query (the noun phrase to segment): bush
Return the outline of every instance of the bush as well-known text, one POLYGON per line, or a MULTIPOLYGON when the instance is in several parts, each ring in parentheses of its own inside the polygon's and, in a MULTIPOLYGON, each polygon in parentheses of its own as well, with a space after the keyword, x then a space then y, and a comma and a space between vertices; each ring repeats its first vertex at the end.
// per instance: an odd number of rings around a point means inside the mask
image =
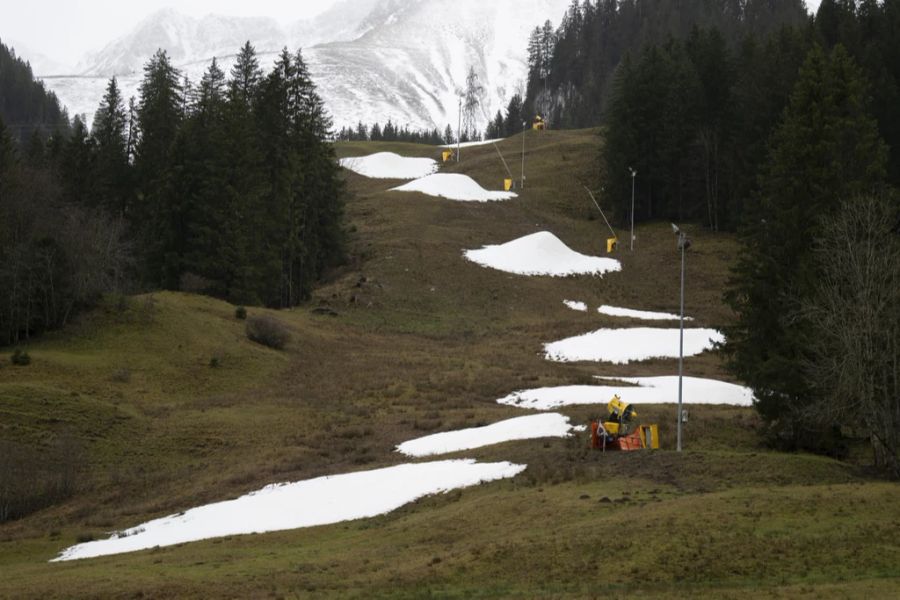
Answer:
POLYGON ((75 493, 78 474, 83 464, 83 454, 81 446, 74 438, 64 434, 41 446, 35 446, 0 440, 0 524, 18 519, 68 499, 75 493))
POLYGON ((111 381, 118 383, 126 383, 130 382, 131 378, 131 373, 129 369, 117 369, 110 377, 111 381))
POLYGON ((247 320, 247 309, 243 306, 238 306, 235 310, 235 318, 239 320, 247 320))
POLYGON ((17 349, 16 349, 11 357, 11 364, 18 366, 28 366, 31 362, 30 356, 27 352, 17 349))
POLYGON ((283 350, 290 338, 290 334, 288 328, 280 321, 270 316, 259 316, 248 319, 246 326, 246 335, 250 340, 274 349, 283 350))

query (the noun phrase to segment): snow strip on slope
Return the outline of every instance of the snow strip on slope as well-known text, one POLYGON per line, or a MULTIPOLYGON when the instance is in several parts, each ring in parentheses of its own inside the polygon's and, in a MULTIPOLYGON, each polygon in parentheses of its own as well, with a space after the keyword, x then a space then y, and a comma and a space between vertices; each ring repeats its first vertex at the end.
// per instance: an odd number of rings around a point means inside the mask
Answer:
MULTIPOLYGON (((660 377, 630 378, 620 377, 614 378, 619 381, 638 385, 640 387, 630 387, 613 383, 593 386, 585 385, 552 387, 518 391, 497 401, 501 404, 536 410, 552 410, 563 406, 592 404, 605 405, 616 394, 629 403, 646 404, 677 403, 678 383, 678 376, 660 377)), ((721 381, 684 376, 683 389, 684 402, 690 404, 720 404, 740 406, 751 406, 753 399, 752 389, 721 381)), ((607 378, 600 378, 606 380, 613 381, 607 378)))
MULTIPOLYGON (((605 305, 598 308, 599 313, 611 316, 647 320, 679 320, 679 315, 659 312, 643 311, 605 305)), ((685 321, 692 321, 692 317, 685 317, 685 321)))
POLYGON ((439 166, 435 160, 428 158, 417 158, 405 157, 389 152, 383 152, 366 156, 340 159, 341 166, 369 178, 392 179, 416 179, 434 173, 439 166))
POLYGON ((391 191, 412 192, 418 192, 429 195, 459 201, 485 202, 507 200, 517 197, 514 192, 487 191, 471 178, 465 175, 440 173, 426 176, 394 189, 391 191))
MULTIPOLYGON (((459 144, 460 149, 481 146, 494 143, 498 143, 504 140, 506 138, 501 138, 499 139, 467 142, 459 144)), ((441 146, 442 148, 451 149, 456 149, 458 144, 446 144, 441 146)))
POLYGON ((154 520, 117 534, 108 539, 80 544, 64 550, 54 561, 73 560, 135 551, 225 536, 276 531, 321 525, 385 514, 421 497, 504 478, 511 478, 524 470, 526 466, 505 462, 479 464, 472 459, 400 465, 376 470, 325 477, 293 483, 271 485, 236 499, 193 508, 185 512, 154 520))
POLYGON ((559 277, 582 274, 591 274, 600 275, 621 270, 621 265, 617 260, 584 255, 573 251, 554 235, 548 232, 539 232, 501 245, 487 246, 478 250, 469 250, 464 252, 465 258, 482 266, 520 275, 546 275, 559 277))
POLYGON ((577 301, 565 300, 562 302, 569 308, 576 311, 583 312, 587 312, 588 308, 586 303, 577 301))
MULTIPOLYGON (((593 361, 621 364, 657 358, 671 358, 679 356, 679 329, 642 328, 629 329, 604 329, 544 345, 546 359, 558 362, 593 361)), ((724 342, 724 336, 714 329, 684 329, 684 356, 694 356, 712 348, 714 344, 724 342)))
POLYGON ((421 457, 449 453, 477 448, 509 441, 554 437, 567 437, 572 429, 568 417, 554 413, 513 418, 485 426, 435 434, 405 442, 397 447, 398 452, 413 457, 421 457))

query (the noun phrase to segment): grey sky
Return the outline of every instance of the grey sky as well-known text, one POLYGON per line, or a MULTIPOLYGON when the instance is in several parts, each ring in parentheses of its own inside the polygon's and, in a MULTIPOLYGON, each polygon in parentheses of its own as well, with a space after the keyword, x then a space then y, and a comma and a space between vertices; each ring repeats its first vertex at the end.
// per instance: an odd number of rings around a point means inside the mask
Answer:
MULTIPOLYGON (((31 53, 40 53, 59 63, 74 65, 86 52, 100 49, 109 42, 127 33, 146 16, 171 5, 184 14, 202 16, 209 13, 240 16, 267 16, 290 22, 321 13, 338 0, 180 0, 176 2, 169 0, 4 0, 0 13, 0 40, 24 45, 31 53)), ((815 12, 821 0, 806 0, 809 8, 815 12)))
POLYGON ((109 42, 127 33, 145 17, 163 8, 172 7, 187 15, 202 16, 210 13, 239 16, 267 16, 291 22, 322 12, 337 0, 116 0, 4 0, 0 6, 0 38, 25 45, 30 51, 43 54, 56 61, 74 65, 86 52, 100 49, 109 42))

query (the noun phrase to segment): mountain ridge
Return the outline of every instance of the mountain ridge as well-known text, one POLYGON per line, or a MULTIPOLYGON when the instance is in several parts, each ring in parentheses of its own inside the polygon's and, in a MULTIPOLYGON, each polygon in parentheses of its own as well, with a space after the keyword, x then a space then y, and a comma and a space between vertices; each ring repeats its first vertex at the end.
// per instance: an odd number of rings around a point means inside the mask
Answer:
POLYGON ((117 75, 127 97, 136 93, 144 64, 159 47, 167 50, 172 60, 194 83, 199 80, 207 64, 216 56, 225 67, 247 39, 256 47, 262 66, 267 69, 281 47, 302 48, 310 70, 337 128, 348 124, 388 120, 415 129, 441 128, 457 121, 458 99, 470 68, 474 69, 485 92, 475 121, 480 130, 525 82, 527 36, 533 28, 548 19, 558 22, 570 0, 498 0, 488 3, 477 0, 461 0, 451 5, 435 0, 346 0, 308 20, 283 24, 267 17, 186 16, 174 9, 164 9, 143 20, 132 30, 81 61, 75 73, 45 78, 48 87, 55 90, 71 114, 85 114, 89 123, 108 79, 117 75))

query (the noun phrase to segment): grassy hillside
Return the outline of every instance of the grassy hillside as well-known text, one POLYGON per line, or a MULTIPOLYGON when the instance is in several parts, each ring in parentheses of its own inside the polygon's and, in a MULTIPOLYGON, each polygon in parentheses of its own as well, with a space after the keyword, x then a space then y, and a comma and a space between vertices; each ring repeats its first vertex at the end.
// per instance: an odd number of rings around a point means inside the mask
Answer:
MULTIPOLYGON (((820 457, 775 453, 763 448, 752 409, 692 406, 684 455, 675 455, 671 406, 645 407, 641 420, 660 422, 664 450, 653 454, 617 455, 589 452, 586 438, 508 443, 455 456, 526 463, 530 468, 512 480, 425 499, 383 517, 297 531, 235 537, 73 563, 47 564, 65 546, 207 502, 231 498, 271 483, 404 463, 392 448, 419 435, 485 424, 526 413, 494 402, 516 389, 592 382, 595 375, 672 375, 676 363, 660 360, 622 366, 550 363, 540 356, 541 344, 606 326, 638 325, 594 313, 599 304, 672 312, 678 303, 678 256, 668 223, 641 226, 634 253, 618 252, 624 271, 603 277, 529 278, 488 270, 464 260, 461 252, 547 229, 581 253, 600 254, 608 234, 582 186, 601 185, 591 177, 599 134, 582 131, 527 133, 526 190, 512 202, 473 205, 388 190, 402 183, 348 175, 352 261, 321 287, 310 306, 279 313, 250 308, 250 314, 273 314, 291 329, 293 338, 283 353, 249 342, 230 304, 173 292, 113 300, 69 329, 28 345, 33 364, 16 368, 0 355, 0 440, 34 456, 65 456, 76 476, 69 498, 26 518, 0 525, 0 597, 142 596, 155 597, 510 597, 672 596, 889 597, 900 593, 900 509, 897 484, 870 480, 859 467, 820 457), (591 313, 570 311, 564 299, 588 302, 591 313)), ((687 311, 702 326, 722 326, 731 318, 720 298, 737 245, 731 237, 687 225, 695 241, 688 263, 687 311)), ((500 189, 506 171, 493 145, 463 149, 462 162, 445 170, 469 174, 487 188, 500 189)), ((339 156, 358 156, 384 150, 437 158, 440 150, 426 145, 339 143, 339 156)), ((685 360, 686 374, 727 379, 718 356, 710 353, 685 360)), ((517 137, 498 145, 518 178, 522 138, 517 137)), ((563 409, 578 424, 601 412, 598 406, 563 409)))

